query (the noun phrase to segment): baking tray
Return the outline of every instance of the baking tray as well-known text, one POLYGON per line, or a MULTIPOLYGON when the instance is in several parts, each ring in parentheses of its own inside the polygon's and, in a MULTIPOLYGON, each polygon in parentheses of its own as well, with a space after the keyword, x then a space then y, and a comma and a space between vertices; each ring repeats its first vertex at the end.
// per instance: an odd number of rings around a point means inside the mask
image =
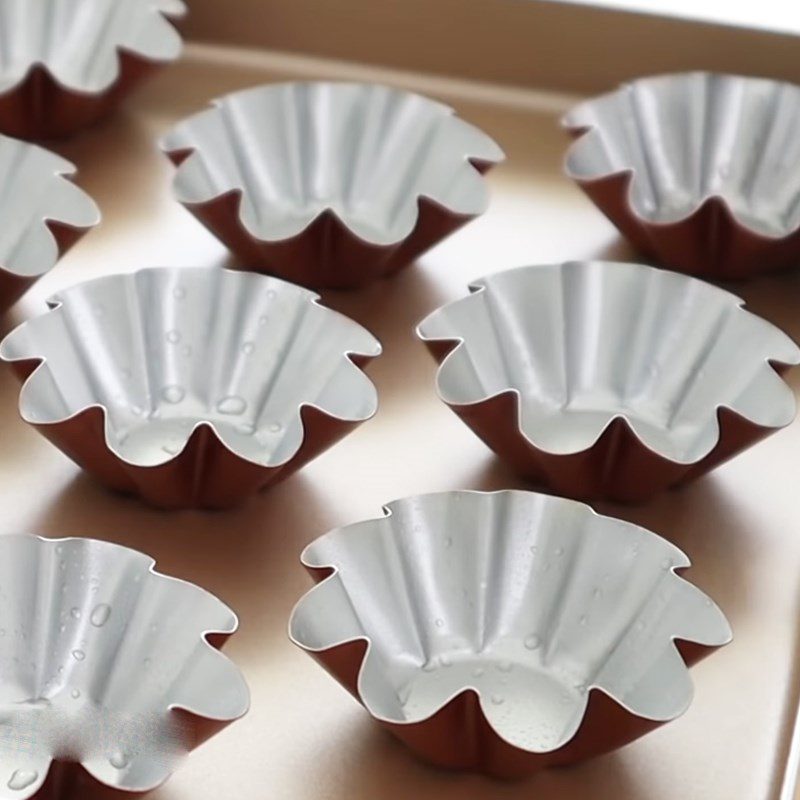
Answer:
MULTIPOLYGON (((388 283, 378 283, 359 293, 324 292, 324 302, 366 325, 386 346, 371 370, 382 400, 377 416, 297 475, 225 515, 193 512, 161 513, 99 487, 15 415, 18 382, 9 370, 0 371, 0 433, 5 451, 0 464, 1 532, 34 531, 43 535, 109 538, 153 555, 163 571, 205 586, 238 612, 242 627, 226 652, 242 669, 252 689, 252 713, 202 747, 152 800, 262 800, 368 800, 519 800, 539 797, 560 800, 774 800, 780 797, 798 697, 800 589, 800 504, 796 501, 800 423, 796 423, 683 491, 668 492, 642 508, 597 504, 598 510, 641 524, 673 541, 692 558, 691 580, 720 604, 735 630, 734 642, 693 669, 696 697, 687 715, 621 750, 573 768, 546 770, 521 783, 499 783, 474 775, 451 774, 426 767, 374 726, 365 712, 286 637, 291 606, 311 585, 298 559, 304 545, 331 528, 369 517, 392 497, 460 488, 489 490, 524 486, 435 396, 433 360, 413 337, 413 326, 441 302, 461 296, 469 280, 501 267, 574 258, 634 259, 611 226, 560 172, 566 140, 557 120, 573 99, 490 90, 437 80, 410 79, 402 84, 457 106, 460 115, 494 135, 508 153, 508 162, 489 175, 493 199, 488 213, 388 283)), ((82 184, 104 209, 104 225, 91 233, 2 320, 3 333, 24 317, 43 312, 45 297, 75 281, 149 265, 219 265, 228 263, 225 249, 169 196, 172 167, 154 145, 154 137, 213 96, 268 80, 314 77, 392 80, 379 71, 191 45, 185 60, 158 75, 119 116, 56 149, 79 166, 82 184)), ((735 287, 752 309, 800 339, 800 276, 789 274, 735 287)), ((794 371, 786 376, 797 391, 800 378, 794 371)))

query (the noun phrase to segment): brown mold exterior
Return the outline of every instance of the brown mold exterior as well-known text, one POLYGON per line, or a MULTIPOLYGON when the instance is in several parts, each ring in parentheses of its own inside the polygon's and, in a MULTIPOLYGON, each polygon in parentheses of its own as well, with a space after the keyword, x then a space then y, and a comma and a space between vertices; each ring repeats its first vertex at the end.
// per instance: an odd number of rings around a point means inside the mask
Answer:
MULTIPOLYGON (((79 762, 65 760, 54 760, 51 765, 46 779, 39 791, 34 794, 31 800, 120 800, 120 797, 128 796, 133 798, 144 796, 150 792, 132 792, 105 785, 88 773, 79 762)), ((192 750, 226 727, 232 721, 221 721, 202 718, 181 709, 175 709, 172 713, 176 715, 188 749, 192 750)), ((224 633, 206 637, 209 643, 220 651, 232 634, 224 633)))
MULTIPOLYGON (((418 220, 411 234, 399 242, 388 245, 374 245, 354 235, 331 210, 321 214, 301 233, 289 239, 270 241, 259 240, 244 228, 240 216, 241 190, 235 190, 203 203, 184 204, 187 209, 213 234, 233 252, 244 269, 266 273, 314 289, 357 289, 396 272, 411 263, 433 246, 473 219, 474 215, 454 214, 428 198, 421 197, 418 202, 418 220)), ((192 151, 182 150, 167 154, 177 167, 192 151)), ((484 175, 493 164, 472 161, 473 166, 484 175)))
MULTIPOLYGON (((445 769, 478 772, 500 779, 520 779, 547 767, 567 766, 621 747, 666 723, 636 716, 600 690, 591 690, 584 718, 576 734, 566 745, 551 752, 537 753, 521 750, 502 739, 489 724, 480 707, 479 696, 474 690, 465 689, 427 720, 407 724, 378 721, 419 757, 429 763, 445 769)), ((368 646, 366 640, 356 640, 320 652, 307 651, 363 705, 358 692, 358 677, 368 646)), ((688 667, 719 648, 676 640, 675 645, 688 667)), ((309 572, 317 583, 331 574, 331 570, 310 568, 309 572)))
MULTIPOLYGON (((518 398, 515 392, 508 391, 478 403, 463 405, 447 404, 484 443, 523 477, 560 495, 583 500, 605 500, 627 504, 642 503, 664 490, 683 485, 703 475, 779 429, 756 425, 725 407, 718 409, 719 439, 712 451, 696 463, 682 464, 659 455, 644 445, 624 419, 618 417, 611 422, 591 448, 577 453, 554 454, 535 447, 525 436, 519 426, 518 398)), ((440 364, 457 342, 430 341, 425 344, 440 364)), ((780 375, 789 367, 773 365, 780 375)))
MULTIPOLYGON (((96 405, 62 422, 31 425, 78 465, 108 487, 124 494, 135 495, 155 507, 171 510, 191 508, 224 509, 240 504, 249 496, 289 476, 352 431, 359 423, 334 418, 311 406, 303 406, 300 413, 304 434, 300 450, 285 464, 274 467, 260 465, 238 456, 222 443, 208 423, 195 429, 183 450, 174 458, 159 466, 145 467, 130 464, 111 451, 105 440, 105 411, 96 405)), ((39 366, 40 361, 21 361, 11 364, 22 382, 39 366)), ((369 358, 352 359, 359 366, 365 364, 369 358)))
POLYGON ((114 83, 102 92, 88 93, 70 89, 60 84, 45 67, 38 65, 33 67, 23 81, 7 92, 0 94, 0 132, 14 137, 29 140, 38 140, 64 138, 96 123, 106 116, 141 82, 160 67, 160 63, 143 59, 123 50, 119 50, 119 74, 114 83))
POLYGON ((719 197, 710 198, 688 217, 673 223, 655 223, 642 218, 631 207, 629 193, 632 176, 630 171, 592 180, 576 180, 577 184, 638 251, 664 266, 689 274, 714 280, 740 280, 800 264, 800 229, 784 237, 770 238, 752 231, 736 220, 726 203, 719 197))
MULTIPOLYGON (((16 274, 5 270, 0 265, 0 312, 7 310, 42 276, 38 275, 29 277, 16 274)), ((59 260, 90 228, 78 228, 47 220, 47 225, 56 240, 59 260)))

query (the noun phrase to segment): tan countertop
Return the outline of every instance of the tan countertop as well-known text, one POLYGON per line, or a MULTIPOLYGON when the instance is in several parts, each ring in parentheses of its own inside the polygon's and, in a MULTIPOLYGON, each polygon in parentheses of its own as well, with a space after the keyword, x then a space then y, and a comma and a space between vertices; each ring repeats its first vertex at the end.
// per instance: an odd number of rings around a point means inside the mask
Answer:
MULTIPOLYGON (((311 584, 297 558, 303 546, 329 528, 379 514, 383 503, 403 495, 456 488, 493 489, 521 485, 434 395, 434 362, 411 333, 416 322, 442 301, 464 295, 469 279, 520 264, 602 256, 633 258, 610 225, 559 172, 566 139, 556 125, 559 99, 511 92, 470 101, 468 89, 441 83, 425 88, 444 91, 463 116, 491 133, 507 151, 508 162, 489 175, 494 197, 490 211, 422 259, 418 266, 360 293, 328 293, 323 300, 369 327, 384 344, 384 354, 367 369, 379 388, 381 407, 376 417, 294 477, 229 513, 161 513, 103 490, 19 419, 15 410, 18 385, 8 369, 0 372, 4 454, 0 467, 4 511, 0 532, 30 531, 50 536, 90 536, 126 544, 155 556, 161 571, 193 581, 216 593, 239 613, 242 627, 225 650, 243 669, 252 689, 252 712, 196 752, 153 800, 357 800, 549 798, 564 800, 761 800, 779 797, 797 699, 798 605, 800 601, 800 511, 796 478, 800 461, 800 422, 771 438, 686 490, 668 493, 645 507, 600 509, 640 523, 676 542, 695 562, 687 577, 717 600, 732 622, 736 641, 693 669, 696 699, 687 715, 624 749, 575 768, 543 772, 522 783, 497 783, 480 777, 439 772, 417 762, 308 657, 288 643, 286 625, 291 606, 311 584)), ((6 330, 26 315, 42 312, 44 298, 57 288, 96 275, 154 265, 224 265, 226 250, 168 195, 172 169, 152 140, 178 116, 201 107, 209 97, 246 85, 282 77, 298 67, 294 61, 281 73, 275 60, 193 47, 187 60, 160 75, 122 115, 58 149, 80 166, 79 182, 95 196, 106 218, 3 320, 6 330)), ((800 276, 764 279, 735 289, 758 311, 800 339, 800 276)), ((788 378, 798 387, 800 369, 788 378)))

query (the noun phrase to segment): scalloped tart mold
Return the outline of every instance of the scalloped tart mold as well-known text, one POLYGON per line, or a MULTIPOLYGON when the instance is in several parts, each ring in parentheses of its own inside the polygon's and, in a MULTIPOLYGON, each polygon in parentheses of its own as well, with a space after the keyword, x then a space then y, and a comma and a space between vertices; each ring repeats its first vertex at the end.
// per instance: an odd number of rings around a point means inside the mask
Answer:
POLYGON ((742 300, 728 292, 689 276, 635 264, 604 262, 573 262, 513 269, 483 278, 471 285, 472 294, 437 309, 418 326, 418 334, 441 364, 436 379, 439 396, 496 452, 527 477, 567 496, 635 502, 702 474, 795 419, 795 397, 777 371, 800 362, 800 349, 782 330, 744 309, 742 300))
POLYGON ((458 118, 450 107, 415 94, 372 84, 298 82, 260 86, 221 97, 208 109, 186 119, 161 140, 161 147, 178 167, 174 183, 175 196, 246 265, 313 288, 357 288, 398 270, 468 221, 486 211, 489 192, 481 174, 504 157, 497 144, 478 129, 458 118))
POLYGON ((694 692, 686 665, 731 639, 730 627, 712 600, 676 574, 690 562, 674 545, 638 526, 594 513, 589 507, 571 500, 522 491, 487 493, 456 491, 404 498, 387 505, 384 517, 336 529, 308 545, 301 558, 318 583, 296 606, 290 622, 291 639, 317 659, 365 706, 369 713, 424 759, 445 767, 481 771, 501 777, 518 777, 546 766, 571 763, 620 746, 686 711, 694 692))
POLYGON ((0 0, 0 30, 14 34, 4 36, 0 46, 0 130, 14 136, 37 139, 66 136, 90 125, 109 113, 139 82, 160 66, 178 58, 182 48, 181 39, 173 23, 185 13, 186 8, 182 0, 0 0))
POLYGON ((165 781, 188 752, 218 730, 246 713, 250 697, 241 673, 218 649, 239 625, 234 613, 215 597, 196 586, 157 573, 151 558, 125 547, 89 539, 48 540, 28 535, 0 535, 0 672, 0 799, 5 800, 117 797, 150 791, 165 781))
POLYGON ((641 78, 610 93, 582 103, 565 116, 564 125, 578 137, 567 153, 566 171, 627 238, 642 252, 673 269, 716 279, 740 279, 800 262, 800 86, 766 79, 699 72, 641 78))
POLYGON ((100 278, 68 288, 50 300, 50 312, 21 324, 0 343, 0 358, 13 363, 25 381, 20 396, 20 414, 83 468, 111 487, 140 496, 154 505, 165 507, 227 507, 296 470, 376 412, 378 393, 359 366, 380 353, 379 342, 356 322, 319 304, 316 294, 287 282, 257 274, 213 268, 160 268, 100 278))

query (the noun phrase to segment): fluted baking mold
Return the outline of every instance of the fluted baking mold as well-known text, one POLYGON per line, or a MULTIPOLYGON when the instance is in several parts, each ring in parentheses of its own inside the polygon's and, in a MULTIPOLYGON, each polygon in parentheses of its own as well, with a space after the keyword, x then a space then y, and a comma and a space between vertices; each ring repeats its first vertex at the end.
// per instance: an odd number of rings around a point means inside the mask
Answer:
POLYGON ((604 262, 575 262, 513 269, 483 278, 470 285, 473 294, 437 309, 418 326, 418 334, 441 363, 436 379, 439 396, 493 449, 523 474, 567 496, 641 502, 663 489, 696 477, 792 421, 795 415, 795 395, 775 370, 800 363, 800 349, 783 331, 744 309, 742 299, 692 277, 635 264, 604 262))
POLYGON ((677 547, 641 527, 597 514, 581 503, 531 492, 509 491, 490 493, 455 491, 404 498, 385 506, 385 516, 332 531, 306 547, 301 560, 320 583, 297 603, 289 626, 292 639, 322 663, 376 718, 423 758, 446 767, 478 770, 504 777, 518 776, 549 765, 570 763, 619 746, 680 715, 689 706, 694 690, 685 664, 730 640, 730 629, 721 611, 700 591, 675 573, 690 563, 677 547))
POLYGON ((178 58, 182 47, 181 39, 172 22, 185 13, 183 0, 0 0, 0 30, 5 34, 0 40, 0 130, 11 135, 35 139, 68 135, 95 122, 105 115, 145 77, 159 66, 178 58))
POLYGON ((364 285, 405 266, 444 237, 486 209, 489 194, 481 173, 504 158, 501 150, 489 136, 455 116, 451 108, 416 94, 371 84, 298 82, 260 86, 221 97, 208 109, 186 119, 162 139, 161 146, 178 167, 174 187, 177 198, 247 265, 311 287, 351 288, 364 285))
POLYGON ((69 179, 77 170, 70 162, 41 147, 0 135, 0 261, 0 311, 6 310, 34 282, 53 267, 61 256, 88 230, 100 222, 100 213, 93 200, 69 179))
POLYGON ((50 300, 52 311, 18 326, 0 345, 0 358, 14 363, 25 381, 20 396, 20 414, 69 456, 112 488, 137 493, 153 504, 166 507, 227 507, 300 467, 377 410, 377 390, 358 366, 380 353, 379 342, 356 322, 318 304, 316 294, 286 282, 256 274, 212 268, 162 268, 100 278, 66 289, 50 300))
POLYGON ((800 87, 767 79, 697 72, 643 78, 624 85, 613 92, 578 105, 564 117, 564 125, 578 136, 567 154, 566 171, 637 248, 667 266, 693 274, 721 279, 739 279, 800 262, 800 87))
POLYGON ((235 614, 219 600, 197 586, 156 573, 153 559, 125 547, 89 539, 49 540, 27 535, 0 535, 0 666, 0 799, 16 800, 94 797, 97 784, 118 790, 121 795, 149 791, 167 779, 188 751, 247 711, 250 697, 240 672, 218 649, 238 625, 235 614))

